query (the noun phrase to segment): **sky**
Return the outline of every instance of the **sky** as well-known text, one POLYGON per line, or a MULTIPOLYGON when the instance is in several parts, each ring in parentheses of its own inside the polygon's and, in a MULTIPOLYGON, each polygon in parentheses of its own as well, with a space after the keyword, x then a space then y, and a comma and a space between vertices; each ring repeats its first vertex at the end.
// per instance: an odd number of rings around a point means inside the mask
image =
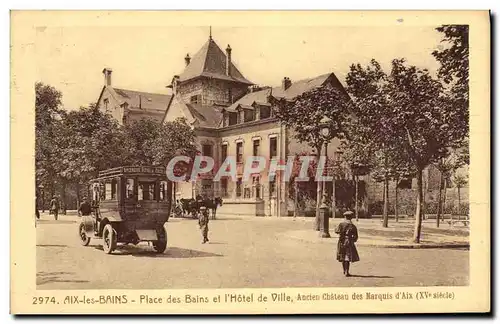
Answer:
MULTIPOLYGON (((174 75, 181 73, 184 67, 184 58, 188 52, 192 58, 209 38, 209 26, 149 27, 126 26, 122 27, 85 27, 39 27, 36 32, 35 53, 38 80, 55 87, 63 93, 63 108, 70 110, 79 108, 97 100, 104 82, 102 71, 105 66, 113 69, 113 87, 167 94, 171 92, 166 87, 174 75)), ((438 63, 430 53, 440 45, 441 34, 434 30, 436 26, 403 26, 343 27, 332 26, 322 27, 267 26, 263 27, 212 27, 213 40, 224 50, 230 43, 232 50, 232 60, 245 77, 256 84, 274 86, 281 84, 281 80, 286 76, 294 81, 332 72, 343 82, 351 64, 356 63, 366 64, 373 58, 377 60, 388 70, 392 59, 404 57, 411 64, 434 71, 438 68, 438 63)))

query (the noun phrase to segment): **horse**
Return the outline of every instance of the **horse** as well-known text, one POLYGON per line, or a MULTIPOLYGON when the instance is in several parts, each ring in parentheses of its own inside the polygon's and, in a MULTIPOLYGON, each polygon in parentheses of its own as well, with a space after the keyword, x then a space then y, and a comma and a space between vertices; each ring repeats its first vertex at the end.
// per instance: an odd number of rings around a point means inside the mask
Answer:
POLYGON ((183 214, 191 215, 193 218, 197 218, 198 213, 199 215, 200 205, 197 200, 196 200, 192 198, 187 199, 183 198, 181 200, 180 198, 181 207, 182 205, 183 214))
POLYGON ((216 211, 218 207, 218 206, 222 206, 223 202, 222 198, 220 197, 216 197, 213 199, 205 199, 203 202, 203 204, 206 208, 211 210, 212 218, 214 221, 216 218, 216 211))

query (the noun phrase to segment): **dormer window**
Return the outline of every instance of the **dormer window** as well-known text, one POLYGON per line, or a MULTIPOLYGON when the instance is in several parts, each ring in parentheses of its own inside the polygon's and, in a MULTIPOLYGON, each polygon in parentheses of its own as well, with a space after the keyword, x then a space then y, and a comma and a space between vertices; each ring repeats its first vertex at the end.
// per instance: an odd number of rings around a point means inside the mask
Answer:
POLYGON ((106 112, 109 112, 109 107, 108 109, 109 103, 109 99, 107 98, 105 98, 103 102, 104 102, 104 107, 106 112))
POLYGON ((261 106, 260 109, 260 119, 266 119, 271 117, 271 111, 270 107, 265 106, 261 106))
POLYGON ((201 104, 202 102, 202 96, 200 95, 194 95, 196 96, 191 96, 190 99, 190 103, 193 104, 201 104))
POLYGON ((229 112, 229 126, 237 124, 237 122, 238 114, 235 112, 229 112))

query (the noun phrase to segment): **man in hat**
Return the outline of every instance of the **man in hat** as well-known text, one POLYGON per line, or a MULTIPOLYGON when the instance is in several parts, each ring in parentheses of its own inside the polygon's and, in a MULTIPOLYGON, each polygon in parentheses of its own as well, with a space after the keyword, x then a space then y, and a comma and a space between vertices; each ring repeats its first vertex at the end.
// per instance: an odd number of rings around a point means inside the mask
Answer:
POLYGON ((60 206, 58 198, 54 195, 51 200, 50 203, 50 213, 54 215, 55 220, 59 219, 58 218, 58 214, 60 206))
POLYGON ((82 203, 81 203, 79 208, 78 211, 79 216, 88 216, 91 214, 92 210, 91 206, 87 199, 87 197, 84 197, 82 203))
POLYGON ((358 232, 356 226, 351 222, 354 212, 347 210, 349 211, 344 212, 344 220, 336 227, 335 231, 339 236, 337 247, 337 260, 342 263, 343 268, 343 272, 346 277, 350 276, 349 270, 351 262, 356 262, 360 260, 355 244, 358 239, 358 232))
POLYGON ((201 206, 200 209, 199 218, 198 220, 200 228, 203 238, 202 244, 204 244, 209 241, 208 236, 208 229, 209 217, 207 208, 205 206, 201 206))

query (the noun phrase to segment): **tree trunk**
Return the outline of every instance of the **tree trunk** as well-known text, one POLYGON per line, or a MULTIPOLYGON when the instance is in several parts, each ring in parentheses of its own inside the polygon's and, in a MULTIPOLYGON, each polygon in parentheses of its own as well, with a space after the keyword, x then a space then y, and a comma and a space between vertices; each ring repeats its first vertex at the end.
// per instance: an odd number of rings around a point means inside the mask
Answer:
POLYGON ((422 219, 427 219, 426 210, 426 202, 427 184, 427 180, 425 181, 423 181, 423 188, 422 205, 422 219))
POLYGON ((356 221, 359 221, 359 215, 358 190, 359 176, 356 175, 355 178, 355 215, 356 221))
POLYGON ((446 208, 447 189, 447 182, 445 177, 444 182, 444 186, 443 203, 443 208, 442 219, 440 220, 444 221, 444 216, 446 208))
POLYGON ((61 200, 60 205, 61 213, 64 215, 66 215, 66 182, 67 181, 63 180, 61 182, 61 200))
POLYGON ((399 221, 398 206, 398 184, 399 180, 400 179, 396 178, 395 183, 395 207, 394 205, 395 213, 395 221, 397 222, 399 221))
POLYGON ((81 200, 80 197, 80 185, 78 181, 76 183, 76 206, 77 210, 79 209, 81 200))
POLYGON ((388 219, 389 215, 388 214, 389 200, 388 196, 389 192, 389 181, 387 177, 385 177, 384 182, 384 197, 383 216, 383 227, 387 228, 388 226, 388 219))
POLYGON ((442 193, 444 181, 444 174, 442 171, 440 177, 440 182, 438 200, 438 207, 436 219, 436 225, 439 229, 440 223, 440 218, 442 217, 443 211, 443 204, 442 193))
POLYGON ((461 199, 460 186, 457 186, 458 200, 458 206, 457 210, 458 218, 459 222, 461 219, 461 215, 460 211, 461 199))
POLYGON ((422 173, 422 169, 419 167, 417 171, 417 200, 415 216, 415 224, 414 231, 413 242, 418 243, 420 243, 421 230, 422 222, 422 216, 423 192, 422 173))

